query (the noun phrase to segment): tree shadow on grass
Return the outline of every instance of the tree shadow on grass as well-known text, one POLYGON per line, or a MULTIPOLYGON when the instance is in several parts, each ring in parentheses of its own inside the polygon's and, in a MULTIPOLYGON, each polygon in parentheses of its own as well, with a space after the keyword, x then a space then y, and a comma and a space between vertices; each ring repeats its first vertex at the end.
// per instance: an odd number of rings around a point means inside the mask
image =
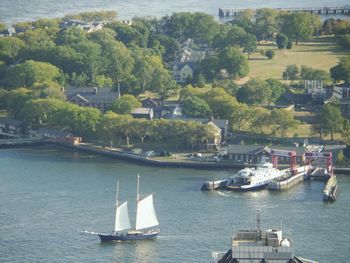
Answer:
POLYGON ((250 58, 247 60, 252 61, 256 61, 265 60, 269 60, 266 58, 260 57, 262 58, 250 58))
POLYGON ((326 49, 313 49, 297 50, 293 50, 293 52, 298 53, 306 53, 323 52, 329 52, 333 53, 337 55, 349 55, 350 52, 343 49, 340 49, 336 47, 332 48, 326 49))

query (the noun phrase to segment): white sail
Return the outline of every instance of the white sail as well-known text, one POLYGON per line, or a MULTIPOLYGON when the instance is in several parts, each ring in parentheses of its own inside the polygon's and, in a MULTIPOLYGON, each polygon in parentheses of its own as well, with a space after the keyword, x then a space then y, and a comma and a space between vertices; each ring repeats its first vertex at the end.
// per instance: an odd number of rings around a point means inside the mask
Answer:
POLYGON ((156 214, 153 202, 153 195, 151 194, 146 197, 138 202, 137 206, 136 225, 136 230, 140 230, 152 227, 159 225, 159 223, 156 214))
POLYGON ((120 206, 117 207, 116 212, 115 223, 115 227, 114 231, 116 232, 126 230, 131 228, 131 226, 128 211, 127 202, 125 202, 120 205, 120 206))

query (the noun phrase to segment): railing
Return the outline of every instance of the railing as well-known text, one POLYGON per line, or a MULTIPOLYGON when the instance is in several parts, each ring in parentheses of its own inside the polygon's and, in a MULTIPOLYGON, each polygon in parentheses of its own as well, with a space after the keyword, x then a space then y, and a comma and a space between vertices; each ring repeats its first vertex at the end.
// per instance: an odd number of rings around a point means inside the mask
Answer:
MULTIPOLYGON (((347 7, 319 7, 299 8, 271 8, 277 11, 290 12, 306 12, 320 14, 326 15, 331 14, 350 14, 350 7, 345 6, 347 7)), ((225 9, 219 8, 219 16, 222 17, 236 16, 238 14, 247 11, 245 10, 250 10, 256 13, 258 9, 225 9)))

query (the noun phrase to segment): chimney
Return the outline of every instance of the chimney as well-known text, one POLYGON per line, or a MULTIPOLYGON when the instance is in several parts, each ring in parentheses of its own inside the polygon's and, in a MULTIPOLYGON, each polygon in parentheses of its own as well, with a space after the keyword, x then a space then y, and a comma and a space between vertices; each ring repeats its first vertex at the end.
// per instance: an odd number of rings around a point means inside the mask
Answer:
POLYGON ((97 93, 97 87, 94 87, 93 90, 93 94, 96 95, 97 93))

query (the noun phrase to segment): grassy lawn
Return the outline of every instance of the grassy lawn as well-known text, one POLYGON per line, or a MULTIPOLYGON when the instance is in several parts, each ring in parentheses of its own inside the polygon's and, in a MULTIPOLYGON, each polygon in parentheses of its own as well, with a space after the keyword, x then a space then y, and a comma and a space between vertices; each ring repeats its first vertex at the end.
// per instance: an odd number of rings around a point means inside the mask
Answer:
POLYGON ((4 110, 0 110, 0 117, 8 117, 9 114, 8 111, 4 110))
POLYGON ((282 79, 282 73, 287 65, 294 64, 299 66, 303 65, 322 70, 329 71, 330 68, 337 64, 339 58, 350 54, 349 52, 336 45, 334 37, 318 37, 307 41, 301 42, 297 45, 293 45, 292 50, 278 50, 276 44, 271 42, 261 43, 258 47, 258 51, 251 55, 249 60, 250 72, 249 77, 257 77, 263 79, 271 78, 282 79), (260 54, 261 50, 275 50, 275 57, 270 60, 260 54))

